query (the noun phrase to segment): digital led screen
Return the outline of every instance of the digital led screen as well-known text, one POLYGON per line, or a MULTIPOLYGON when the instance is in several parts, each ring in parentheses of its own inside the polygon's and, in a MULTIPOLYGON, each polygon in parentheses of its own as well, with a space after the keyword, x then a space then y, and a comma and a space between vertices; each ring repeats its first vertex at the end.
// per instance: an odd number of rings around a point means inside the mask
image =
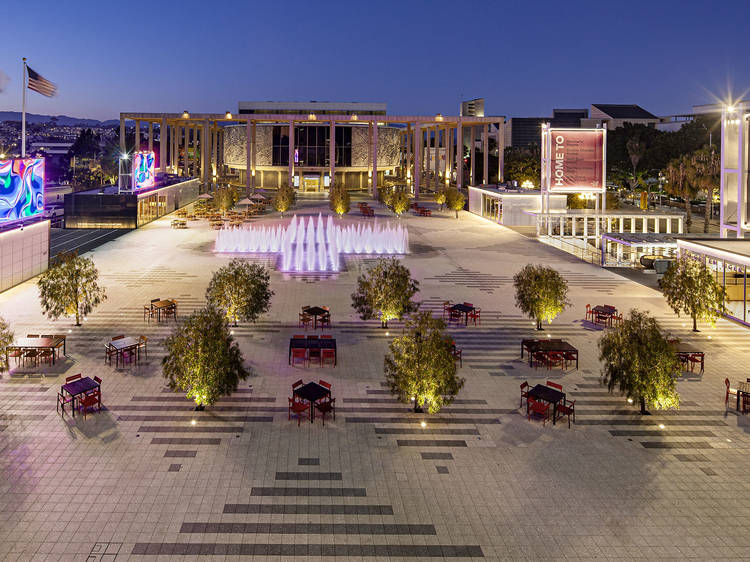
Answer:
POLYGON ((134 155, 132 173, 132 190, 137 190, 154 187, 155 183, 155 154, 152 150, 147 152, 136 152, 134 155))
POLYGON ((23 219, 42 214, 44 209, 45 163, 44 158, 19 158, 15 159, 0 160, 0 221, 9 221, 23 219))

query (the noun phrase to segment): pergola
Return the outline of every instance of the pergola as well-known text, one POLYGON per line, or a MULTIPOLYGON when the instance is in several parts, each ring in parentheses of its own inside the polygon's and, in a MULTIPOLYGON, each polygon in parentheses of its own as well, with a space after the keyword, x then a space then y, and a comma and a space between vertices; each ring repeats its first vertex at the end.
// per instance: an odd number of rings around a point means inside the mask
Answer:
MULTIPOLYGON (((301 124, 325 124, 331 128, 329 155, 335 154, 335 127, 339 124, 367 124, 369 137, 368 167, 372 180, 369 187, 371 194, 377 193, 377 172, 378 126, 402 126, 399 161, 401 173, 418 196, 421 187, 437 188, 449 183, 455 172, 457 188, 463 187, 463 150, 457 148, 465 146, 465 135, 468 135, 470 167, 469 184, 477 183, 474 172, 477 134, 480 135, 483 158, 483 181, 488 184, 490 124, 497 125, 498 171, 497 183, 503 180, 503 146, 505 117, 501 116, 484 117, 464 116, 385 116, 273 114, 238 114, 143 113, 129 112, 120 114, 120 148, 125 152, 125 120, 135 121, 135 146, 140 146, 140 128, 142 123, 148 123, 149 150, 153 150, 153 126, 158 123, 161 135, 159 162, 159 170, 198 176, 208 184, 223 162, 223 123, 246 124, 248 172, 246 176, 246 188, 255 188, 256 154, 256 125, 261 123, 287 126, 289 137, 289 186, 294 173, 294 126, 301 124), (438 151, 444 148, 445 158, 441 161, 438 151), (182 149, 184 157, 181 167, 178 155, 182 149), (430 150, 434 150, 435 158, 429 159, 430 150)), ((329 156, 329 173, 333 181, 336 160, 329 156)))

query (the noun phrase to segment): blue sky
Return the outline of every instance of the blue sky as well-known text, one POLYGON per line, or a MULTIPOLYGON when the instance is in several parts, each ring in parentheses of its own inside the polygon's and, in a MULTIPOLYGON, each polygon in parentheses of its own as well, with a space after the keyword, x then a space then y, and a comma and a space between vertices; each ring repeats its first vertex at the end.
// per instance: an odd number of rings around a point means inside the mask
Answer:
POLYGON ((0 110, 20 110, 21 58, 26 55, 32 68, 58 85, 60 95, 50 100, 30 91, 27 111, 107 119, 116 118, 120 111, 236 112, 238 100, 270 100, 385 101, 391 114, 457 114, 460 100, 485 96, 487 114, 514 116, 549 115, 553 107, 587 107, 592 103, 636 103, 657 114, 688 112, 693 104, 709 103, 729 92, 750 94, 750 55, 747 42, 750 7, 746 1, 711 2, 653 0, 646 2, 410 1, 241 2, 183 0, 136 3, 79 0, 26 2, 5 0, 0 69, 12 79, 0 96, 0 110))

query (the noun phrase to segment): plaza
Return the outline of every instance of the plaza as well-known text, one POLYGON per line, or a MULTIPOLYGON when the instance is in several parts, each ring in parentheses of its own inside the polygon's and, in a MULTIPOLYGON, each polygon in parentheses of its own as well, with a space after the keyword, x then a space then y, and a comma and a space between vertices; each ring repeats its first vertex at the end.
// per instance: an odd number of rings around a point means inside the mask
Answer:
MULTIPOLYGON (((744 496, 748 459, 748 420, 724 402, 724 378, 746 377, 737 366, 750 359, 746 328, 724 319, 693 334, 689 319, 675 317, 659 292, 468 212, 439 211, 434 203, 420 201, 433 211, 430 218, 407 213, 400 219, 375 202, 376 220, 408 227, 410 251, 399 259, 420 283, 419 306, 440 317, 444 300, 470 301, 483 310, 480 325, 450 324, 448 331, 464 353, 459 374, 467 381, 454 402, 436 415, 418 414, 392 397, 384 384, 383 359, 389 340, 402 331, 403 322, 360 321, 350 304, 357 276, 375 262, 375 256, 344 256, 340 273, 288 275, 278 271, 274 255, 244 256, 271 268, 272 308, 256 323, 232 328, 252 374, 235 393, 198 413, 182 394, 169 392, 160 373, 165 340, 176 322, 145 322, 141 307, 156 297, 177 299, 180 321, 203 304, 210 275, 233 256, 213 252, 216 233, 205 221, 190 221, 188 229, 170 229, 172 214, 160 218, 86 253, 94 260, 109 297, 76 328, 65 318, 53 322, 42 317, 35 278, 0 293, 0 313, 17 333, 67 333, 67 356, 52 366, 17 369, 0 375, 0 560, 226 560, 591 559, 746 558, 750 517, 744 496), (597 340, 604 331, 584 323, 585 306, 605 302, 625 312, 635 307, 655 315, 664 331, 706 352, 705 373, 687 372, 678 381, 681 409, 639 416, 638 408, 600 385, 597 340), (578 370, 533 369, 519 355, 520 339, 536 336, 534 324, 514 306, 512 276, 527 263, 542 263, 557 269, 569 283, 571 306, 543 332, 570 342, 581 352, 578 370), (329 305, 332 333, 339 343, 336 368, 288 365, 287 342, 299 329, 298 312, 303 305, 329 305), (519 384, 547 381, 559 383, 576 403, 575 424, 530 422, 519 404, 519 384), (287 420, 287 401, 293 381, 329 380, 337 398, 337 419, 313 424, 287 420), (100 376, 104 409, 84 419, 55 413, 55 396, 66 375, 100 376), (102 344, 118 333, 148 336, 148 355, 136 365, 105 364, 102 344)), ((328 213, 325 199, 303 195, 290 214, 305 217, 328 213)), ((255 220, 257 225, 279 222, 273 212, 255 220)), ((340 223, 357 224, 352 211, 340 223)))

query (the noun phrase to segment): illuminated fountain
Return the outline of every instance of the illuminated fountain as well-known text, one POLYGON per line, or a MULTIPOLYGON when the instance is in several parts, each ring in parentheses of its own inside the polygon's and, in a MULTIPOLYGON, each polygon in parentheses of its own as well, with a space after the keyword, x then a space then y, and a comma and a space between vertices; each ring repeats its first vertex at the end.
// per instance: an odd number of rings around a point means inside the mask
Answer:
POLYGON ((404 254, 408 252, 408 230, 400 225, 392 226, 388 223, 384 226, 377 223, 365 224, 334 225, 332 216, 324 220, 320 213, 316 220, 312 217, 298 219, 296 215, 285 225, 269 226, 248 226, 224 228, 217 232, 215 251, 226 253, 280 253, 280 270, 287 272, 338 272, 340 268, 340 254, 404 254))

